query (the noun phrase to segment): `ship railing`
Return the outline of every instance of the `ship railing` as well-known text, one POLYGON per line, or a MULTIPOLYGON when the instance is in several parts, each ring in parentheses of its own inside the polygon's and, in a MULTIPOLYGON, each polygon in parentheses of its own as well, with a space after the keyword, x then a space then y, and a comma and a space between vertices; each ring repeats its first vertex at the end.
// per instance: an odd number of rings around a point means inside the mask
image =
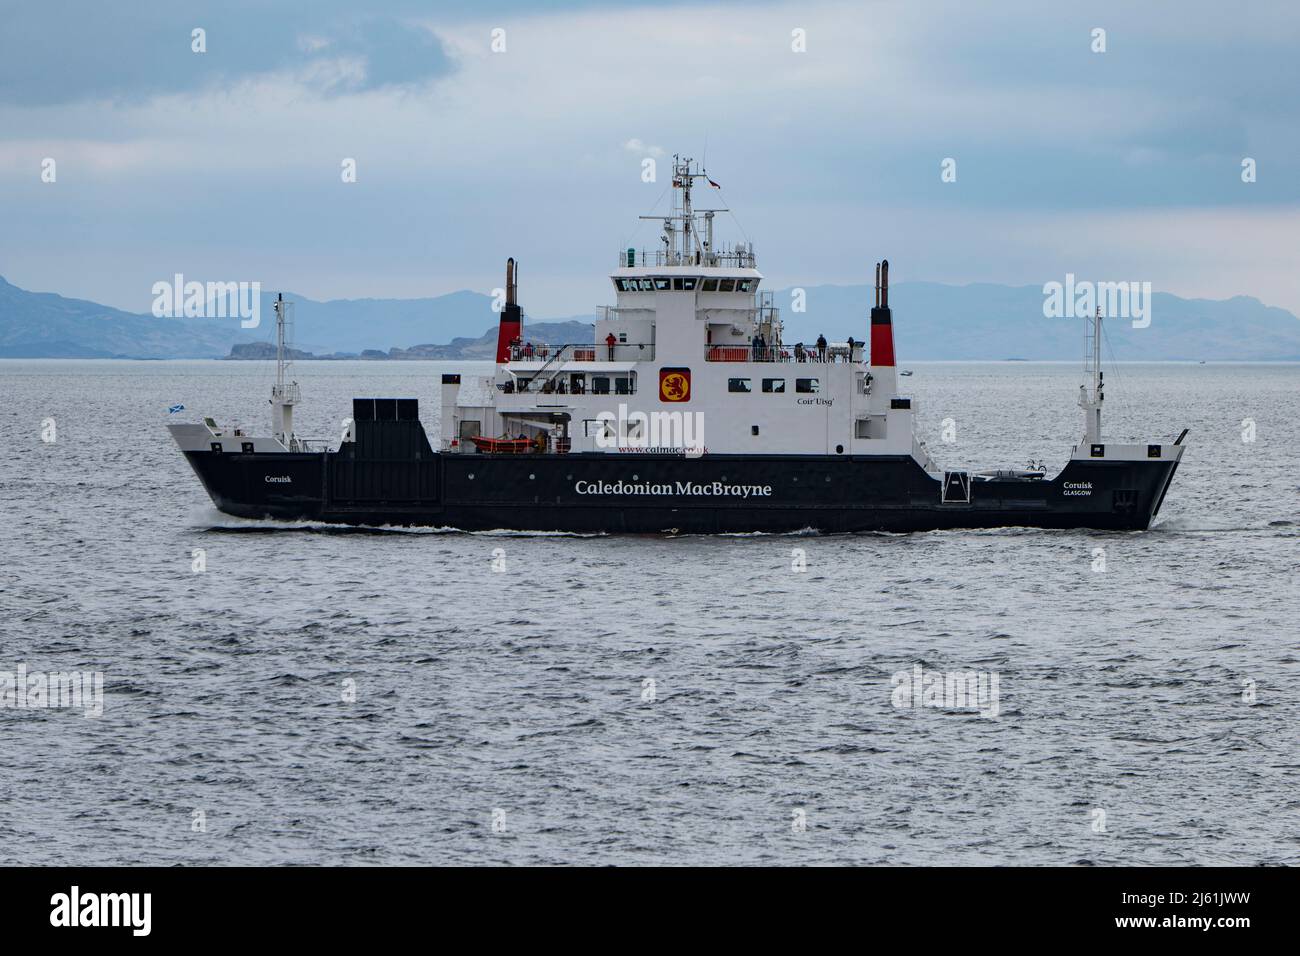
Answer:
POLYGON ((756 268, 756 255, 752 252, 722 252, 705 254, 698 252, 688 256, 683 256, 667 250, 621 250, 618 259, 618 268, 675 267, 735 268, 756 268))
POLYGON ((297 404, 301 402, 300 386, 296 383, 289 383, 283 386, 275 385, 272 386, 272 398, 287 404, 297 404))
POLYGON ((558 345, 512 345, 510 355, 512 364, 527 365, 537 363, 541 367, 533 374, 534 378, 550 371, 552 367, 568 362, 629 361, 648 361, 654 359, 654 343, 616 342, 612 348, 606 343, 597 344, 589 342, 558 345))
POLYGON ((834 364, 857 363, 864 359, 862 343, 854 343, 851 349, 847 344, 831 346, 821 349, 802 345, 756 346, 738 343, 721 345, 708 345, 705 349, 705 361, 712 362, 806 363, 834 364))

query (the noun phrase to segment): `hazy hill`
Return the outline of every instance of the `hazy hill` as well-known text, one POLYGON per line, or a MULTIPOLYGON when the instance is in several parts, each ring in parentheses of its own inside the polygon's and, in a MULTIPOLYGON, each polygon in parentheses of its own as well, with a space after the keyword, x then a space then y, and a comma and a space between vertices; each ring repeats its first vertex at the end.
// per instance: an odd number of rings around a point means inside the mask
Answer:
MULTIPOLYGON (((240 329, 238 319, 170 319, 130 313, 88 301, 22 290, 0 279, 0 357, 123 357, 146 358, 224 357, 235 344, 273 341, 273 293, 263 292, 261 326, 255 329, 240 329)), ((1082 320, 1044 318, 1042 288, 977 284, 958 286, 916 282, 898 284, 891 289, 898 357, 903 362, 931 359, 1077 359, 1082 351, 1082 320)), ((497 317, 488 295, 463 291, 433 298, 316 301, 287 292, 284 297, 294 302, 294 346, 314 354, 404 351, 402 357, 491 358, 495 347, 497 317)), ((1128 320, 1108 320, 1107 333, 1116 358, 1126 360, 1300 360, 1300 318, 1245 295, 1226 300, 1189 300, 1158 292, 1153 297, 1151 326, 1135 330, 1128 320)), ((869 338, 868 315, 872 292, 868 286, 819 286, 806 288, 806 312, 792 312, 791 290, 778 290, 774 297, 785 322, 787 343, 814 341, 820 332, 834 341, 869 338)), ((526 316, 524 337, 552 344, 589 339, 591 319, 543 320, 526 316)))
POLYGON ((23 290, 0 278, 0 357, 147 358, 214 357, 224 356, 234 342, 241 340, 237 320, 219 324, 207 319, 170 319, 130 313, 88 301, 23 290))
MULTIPOLYGON (((891 286, 890 297, 898 360, 975 359, 1073 359, 1081 356, 1083 347, 1083 319, 1044 318, 1042 287, 981 284, 959 286, 914 282, 891 286)), ((1152 297, 1150 327, 1134 329, 1129 319, 1107 319, 1105 329, 1117 360, 1300 360, 1300 319, 1284 309, 1266 306, 1257 299, 1241 296, 1226 300, 1184 299, 1157 291, 1152 297)), ((807 287, 805 313, 792 313, 790 289, 776 292, 773 301, 781 309, 787 342, 813 342, 821 332, 831 340, 868 339, 872 287, 866 285, 807 287)))

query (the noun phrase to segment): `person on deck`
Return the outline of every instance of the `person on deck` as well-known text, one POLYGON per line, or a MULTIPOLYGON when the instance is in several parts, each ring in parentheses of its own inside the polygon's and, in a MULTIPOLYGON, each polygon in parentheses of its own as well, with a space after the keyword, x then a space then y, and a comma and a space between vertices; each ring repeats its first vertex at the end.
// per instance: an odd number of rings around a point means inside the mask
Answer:
POLYGON ((818 360, 824 362, 826 361, 827 341, 824 335, 819 334, 816 344, 818 353, 818 360))
POLYGON ((854 354, 855 342, 852 336, 850 335, 847 340, 848 352, 848 360, 851 364, 854 360, 854 354))
POLYGON ((617 340, 614 334, 612 332, 607 335, 605 342, 608 349, 608 359, 613 362, 614 359, 614 351, 617 340))

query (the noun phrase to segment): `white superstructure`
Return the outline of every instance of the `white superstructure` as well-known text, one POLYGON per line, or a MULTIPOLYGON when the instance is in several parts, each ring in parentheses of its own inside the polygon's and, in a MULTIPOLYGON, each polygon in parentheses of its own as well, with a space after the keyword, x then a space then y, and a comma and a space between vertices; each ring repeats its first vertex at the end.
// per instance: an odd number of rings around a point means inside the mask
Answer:
MULTIPOLYGON (((688 159, 673 159, 673 211, 662 219, 661 247, 650 251, 620 250, 617 268, 610 273, 615 301, 597 311, 591 341, 550 346, 526 345, 526 329, 506 345, 494 375, 443 384, 442 449, 474 452, 473 437, 530 438, 550 451, 622 454, 677 448, 689 454, 913 455, 929 469, 928 455, 914 436, 915 401, 897 393, 891 330, 888 364, 872 365, 864 340, 839 343, 793 342, 785 340, 779 311, 764 292, 752 245, 715 246, 712 210, 695 210, 691 198, 693 182, 708 178, 688 159)), ((887 265, 882 285, 878 267, 877 302, 888 324, 887 265)), ((513 306, 513 261, 507 278, 513 306)))

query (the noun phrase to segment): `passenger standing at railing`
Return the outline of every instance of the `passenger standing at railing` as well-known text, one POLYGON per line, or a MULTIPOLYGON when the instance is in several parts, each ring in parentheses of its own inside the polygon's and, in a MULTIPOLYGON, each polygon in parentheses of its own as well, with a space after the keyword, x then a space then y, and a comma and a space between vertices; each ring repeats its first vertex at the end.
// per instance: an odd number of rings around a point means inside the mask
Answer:
POLYGON ((529 359, 533 358, 534 350, 533 346, 531 342, 526 342, 524 348, 524 357, 529 359))
POLYGON ((823 334, 820 333, 816 343, 819 361, 825 362, 827 357, 827 340, 823 334))
POLYGON ((802 342, 797 342, 794 348, 795 361, 801 363, 805 361, 805 350, 802 342))
POLYGON ((608 359, 613 362, 614 359, 614 351, 617 340, 614 334, 611 331, 607 336, 605 341, 608 349, 608 359))
POLYGON ((854 361, 854 354, 855 342, 852 336, 850 335, 847 340, 848 354, 848 361, 851 365, 854 361))

